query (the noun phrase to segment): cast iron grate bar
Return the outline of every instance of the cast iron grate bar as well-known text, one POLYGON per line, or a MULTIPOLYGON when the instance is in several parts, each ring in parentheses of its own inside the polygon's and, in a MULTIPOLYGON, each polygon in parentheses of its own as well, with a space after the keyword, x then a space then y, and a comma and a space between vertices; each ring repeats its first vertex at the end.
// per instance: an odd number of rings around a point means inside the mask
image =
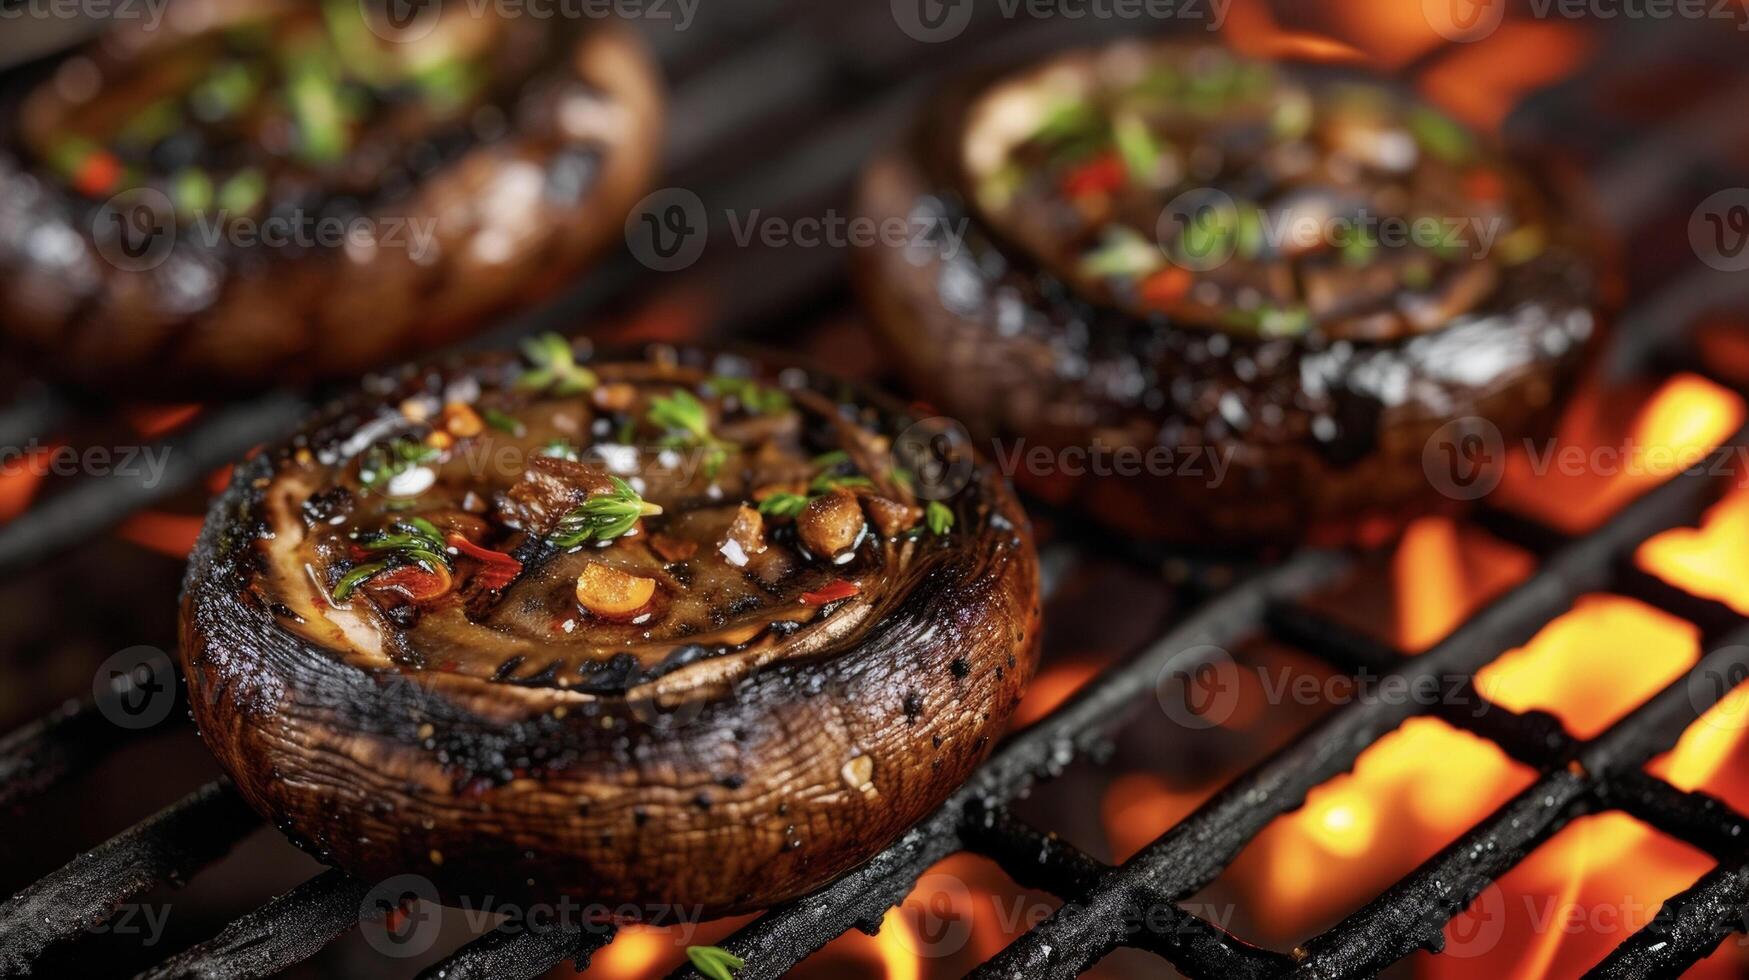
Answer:
POLYGON ((420 980, 496 980, 507 977, 538 977, 566 961, 571 961, 579 973, 586 968, 593 954, 609 944, 615 936, 615 927, 604 925, 587 929, 529 929, 514 933, 492 932, 475 939, 437 965, 420 974, 420 980))
POLYGON ((125 742, 136 733, 109 722, 91 701, 74 701, 0 739, 0 809, 32 799, 68 776, 85 770, 125 742))
POLYGON ((368 893, 367 886, 336 870, 328 870, 232 922, 214 938, 190 948, 139 976, 138 980, 191 980, 255 978, 273 975, 315 954, 335 939, 359 925, 361 905, 368 893))
MULTIPOLYGON (((1343 707, 1266 762, 1232 782, 1214 798, 1123 865, 1102 875, 1097 885, 1020 938, 977 972, 977 976, 1050 977, 1075 975, 1118 946, 1132 944, 1124 925, 1123 904, 1141 888, 1179 900, 1205 887, 1274 817, 1302 804, 1308 790, 1351 767, 1359 754, 1406 719, 1433 707, 1443 678, 1467 677, 1511 647, 1522 645, 1583 593, 1607 588, 1622 556, 1656 533, 1691 522, 1711 494, 1712 482, 1704 467, 1691 470, 1644 494, 1595 531, 1556 549, 1531 577, 1484 608, 1427 653, 1402 660, 1395 673, 1413 690, 1433 689, 1434 698, 1423 710, 1411 699, 1357 701, 1343 707)), ((1430 916, 1441 925, 1463 905, 1449 906, 1450 892, 1442 887, 1438 894, 1399 895, 1376 904, 1389 914, 1389 926, 1400 928, 1430 916)), ((1596 785, 1587 777, 1562 769, 1545 776, 1546 787, 1561 806, 1571 805, 1596 785)), ((1355 951, 1344 945, 1328 962, 1346 966, 1343 956, 1380 957, 1393 933, 1382 924, 1355 951)), ((1377 663, 1387 659, 1382 651, 1362 647, 1338 657, 1340 663, 1377 663)), ((1642 706, 1641 713, 1659 709, 1658 718, 1675 717, 1666 696, 1642 706)), ((1605 761, 1596 755, 1616 747, 1616 741, 1604 739, 1586 747, 1591 763, 1605 761)), ((1347 934, 1338 929, 1307 945, 1314 950, 1339 943, 1347 934)), ((1322 630, 1327 651, 1341 643, 1337 628, 1322 630)), ((1194 975, 1212 975, 1204 963, 1179 963, 1194 975)), ((1544 813, 1555 809, 1543 796, 1531 802, 1544 813)), ((1378 965, 1391 963, 1423 943, 1418 942, 1378 965)), ((1739 430, 1726 446, 1740 445, 1746 433, 1739 430)), ((1537 841, 1525 839, 1523 854, 1537 841)), ((1426 925, 1410 931, 1425 936, 1426 925)), ((1685 690, 1665 693, 1686 698, 1685 690)), ((1301 633, 1319 634, 1308 626, 1301 633)))
POLYGON ((180 881, 226 854, 236 842, 261 824, 226 781, 211 782, 165 810, 76 858, 0 905, 0 976, 24 975, 49 948, 107 920, 118 907, 159 884, 180 881))

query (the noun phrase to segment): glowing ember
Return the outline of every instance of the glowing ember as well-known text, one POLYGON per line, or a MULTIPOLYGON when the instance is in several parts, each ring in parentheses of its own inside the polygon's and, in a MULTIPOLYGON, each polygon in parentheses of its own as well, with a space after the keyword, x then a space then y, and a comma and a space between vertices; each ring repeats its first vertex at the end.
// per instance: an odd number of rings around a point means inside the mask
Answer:
POLYGON ((1415 718, 1377 742, 1359 757, 1352 773, 1339 776, 1314 789, 1301 809, 1278 818, 1239 856, 1228 873, 1254 913, 1265 940, 1292 943, 1346 915, 1409 872, 1533 781, 1534 775, 1493 744, 1432 718, 1415 718))
POLYGON ((58 447, 46 446, 35 449, 22 458, 10 460, 0 465, 0 524, 13 519, 28 509, 49 470, 49 460, 58 447))
MULTIPOLYGON (((1548 977, 1576 977, 1599 962, 1609 950, 1650 921, 1662 903, 1710 869, 1713 862, 1704 854, 1657 833, 1627 815, 1613 812, 1575 819, 1446 926, 1447 951, 1441 955, 1417 954, 1413 960, 1418 978, 1442 980, 1483 976, 1532 980, 1548 977)), ((1684 976, 1718 978, 1735 976, 1725 958, 1716 956, 1684 976)))
POLYGON ((1082 686, 1098 674, 1102 668, 1099 663, 1088 661, 1075 661, 1050 664, 1031 682, 1022 701, 1013 714, 1010 726, 1014 729, 1022 728, 1044 718, 1062 704, 1082 686))
MULTIPOLYGON (((1421 76, 1424 94, 1470 124, 1487 131, 1495 131, 1529 91, 1569 76, 1587 57, 1593 45, 1592 39, 1570 23, 1506 21, 1484 40, 1453 48, 1421 76)), ((1420 8, 1421 4, 1404 5, 1420 8)))
POLYGON ((196 515, 182 515, 148 511, 134 514, 117 528, 117 535, 123 539, 173 558, 185 559, 192 551, 204 522, 203 517, 196 515))
POLYGON ((1581 738, 1591 738, 1687 671, 1699 658, 1698 629, 1693 625, 1634 600, 1610 595, 1582 596, 1573 609, 1544 628, 1526 646, 1510 651, 1476 674, 1477 689, 1490 701, 1515 711, 1546 710, 1558 716, 1570 732, 1581 738))
POLYGON ((1749 614, 1749 550, 1743 543, 1749 540, 1749 489, 1738 489, 1704 514, 1700 529, 1679 528, 1661 534, 1644 543, 1635 558, 1641 567, 1692 594, 1724 602, 1739 612, 1749 614))
POLYGON ((1622 398, 1623 392, 1584 391, 1566 414, 1558 436, 1551 444, 1535 446, 1536 458, 1521 449, 1509 454, 1504 481, 1496 492, 1498 501, 1555 528, 1571 532, 1588 531, 1635 497, 1703 459, 1744 421, 1742 398, 1702 378, 1680 374, 1663 385, 1625 429, 1614 427, 1606 415, 1622 398))
POLYGON ((1102 814, 1111 856, 1116 861, 1126 860, 1189 814, 1213 793, 1215 785, 1188 790, 1174 788, 1158 775, 1146 773, 1128 773, 1114 779, 1102 802, 1102 814))
POLYGON ((143 437, 152 438, 166 434, 182 427, 199 415, 203 407, 199 403, 178 405, 143 405, 125 409, 122 414, 131 427, 143 437))
POLYGON ((1456 523, 1446 518, 1427 518, 1414 522, 1406 529, 1392 560, 1397 620, 1396 644, 1405 652, 1418 653, 1435 644, 1489 600, 1529 575, 1534 560, 1527 554, 1480 533, 1464 534, 1456 523))
POLYGON ((1286 31, 1279 27, 1271 10, 1262 0, 1235 0, 1230 7, 1223 29, 1225 38, 1229 45, 1246 55, 1265 58, 1294 58, 1319 61, 1363 62, 1366 55, 1348 43, 1324 35, 1286 31))

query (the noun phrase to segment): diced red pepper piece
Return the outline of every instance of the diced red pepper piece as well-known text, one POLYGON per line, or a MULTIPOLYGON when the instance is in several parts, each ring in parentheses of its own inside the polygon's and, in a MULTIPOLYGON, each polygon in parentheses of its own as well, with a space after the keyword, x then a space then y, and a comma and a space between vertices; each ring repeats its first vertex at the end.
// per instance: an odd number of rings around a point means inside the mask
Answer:
POLYGON ((475 544, 459 533, 453 532, 446 537, 447 543, 463 555, 481 562, 483 566, 477 573, 478 580, 489 590, 502 589, 515 580, 524 568, 520 561, 507 553, 491 550, 475 544))
POLYGON ((413 603, 430 602, 448 593, 453 583, 452 577, 446 570, 430 571, 416 565, 406 565, 375 576, 368 581, 366 588, 375 591, 389 590, 399 593, 413 603))
POLYGON ((1114 153, 1104 153, 1070 170, 1061 180, 1062 191, 1071 197, 1079 197, 1096 193, 1111 193, 1123 187, 1126 180, 1126 170, 1121 160, 1114 153))
POLYGON ((1488 202, 1494 202, 1503 199, 1505 195, 1505 185, 1501 177, 1494 171, 1482 168, 1476 168, 1467 172, 1462 179, 1462 186, 1467 196, 1474 200, 1488 202))
POLYGON ((822 605, 859 594, 861 588, 856 584, 844 579, 836 579, 817 590, 803 593, 801 597, 802 602, 809 605, 822 605))
POLYGON ((120 160, 113 154, 103 150, 95 150, 87 155, 78 165, 74 173, 72 183, 76 190, 88 196, 98 196, 111 193, 119 183, 124 173, 124 168, 120 160))
POLYGON ((1140 291, 1144 303, 1151 308, 1166 310, 1176 306, 1189 292, 1193 283, 1193 275, 1187 270, 1178 266, 1168 266, 1150 275, 1143 283, 1140 291))

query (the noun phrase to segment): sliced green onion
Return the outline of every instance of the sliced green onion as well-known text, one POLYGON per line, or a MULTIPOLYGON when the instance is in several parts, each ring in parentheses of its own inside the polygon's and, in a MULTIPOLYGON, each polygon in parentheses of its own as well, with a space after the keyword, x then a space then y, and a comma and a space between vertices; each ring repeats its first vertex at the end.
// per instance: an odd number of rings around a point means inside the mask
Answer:
POLYGON ((1107 230, 1100 246, 1083 256, 1078 266, 1079 271, 1086 276, 1099 278, 1116 277, 1139 277, 1160 267, 1164 262, 1164 255, 1156 246, 1138 232, 1125 226, 1113 226, 1107 230))
POLYGON ((1145 183, 1151 183, 1158 179, 1163 150, 1141 118, 1133 114, 1125 113, 1118 116, 1114 122, 1113 135, 1120 155, 1132 179, 1145 183))
POLYGON ((179 170, 173 179, 173 197, 178 211, 186 215, 203 213, 211 208, 215 193, 212 179, 204 170, 194 167, 179 170))
POLYGON ((391 560, 383 560, 355 567, 339 580, 333 590, 333 599, 338 602, 345 602, 359 585, 378 574, 389 569, 395 563, 391 560))
POLYGON ((1420 146, 1448 163, 1460 163, 1470 158, 1474 153, 1475 145, 1471 134, 1458 123, 1441 113, 1426 107, 1417 107, 1408 114, 1406 124, 1420 146))
POLYGON ((217 191, 217 202, 219 209, 237 216, 253 212, 266 196, 267 187, 265 175, 256 168, 245 168, 230 176, 217 191))

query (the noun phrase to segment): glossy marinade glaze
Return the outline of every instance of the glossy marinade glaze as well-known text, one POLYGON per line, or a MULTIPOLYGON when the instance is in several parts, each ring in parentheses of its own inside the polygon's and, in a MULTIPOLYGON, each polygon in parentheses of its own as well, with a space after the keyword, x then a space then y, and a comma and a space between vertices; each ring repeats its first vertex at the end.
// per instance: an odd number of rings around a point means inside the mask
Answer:
POLYGON ((491 357, 386 378, 243 466, 210 517, 184 591, 184 664, 202 733, 249 801, 320 857, 365 877, 416 871, 446 893, 691 906, 713 915, 794 897, 860 862, 941 801, 989 751, 1033 670, 1038 628, 1037 568, 1025 519, 1006 486, 981 464, 942 500, 893 460, 904 417, 844 386, 796 369, 770 375, 743 358, 661 353, 646 361, 588 363, 553 336, 532 344, 523 358, 491 357))
POLYGON ((13 124, 0 138, 0 329, 47 372, 96 388, 157 396, 205 397, 350 375, 428 351, 568 281, 621 232, 623 218, 652 175, 660 139, 663 103, 653 61, 633 33, 609 20, 563 26, 451 8, 404 37, 366 16, 370 4, 211 0, 181 6, 157 29, 120 25, 89 46, 23 77, 5 96, 13 124))
POLYGON ((1443 425, 1465 416, 1488 420, 1506 444, 1544 432, 1600 332, 1591 245, 1538 176, 1456 121, 1384 84, 1304 67, 1251 61, 1215 47, 1127 42, 968 82, 933 102, 901 145, 870 167, 861 192, 862 212, 879 219, 900 215, 938 230, 930 241, 861 253, 857 278, 878 326, 916 386, 986 441, 1074 452, 1124 453, 1169 464, 1102 478, 1023 466, 1011 476, 1050 500, 1078 505, 1122 530, 1199 546, 1347 539, 1366 523, 1391 522, 1445 504, 1424 468, 1424 453, 1443 425), (1160 471, 1215 457, 1222 463, 1190 473, 1160 471))

